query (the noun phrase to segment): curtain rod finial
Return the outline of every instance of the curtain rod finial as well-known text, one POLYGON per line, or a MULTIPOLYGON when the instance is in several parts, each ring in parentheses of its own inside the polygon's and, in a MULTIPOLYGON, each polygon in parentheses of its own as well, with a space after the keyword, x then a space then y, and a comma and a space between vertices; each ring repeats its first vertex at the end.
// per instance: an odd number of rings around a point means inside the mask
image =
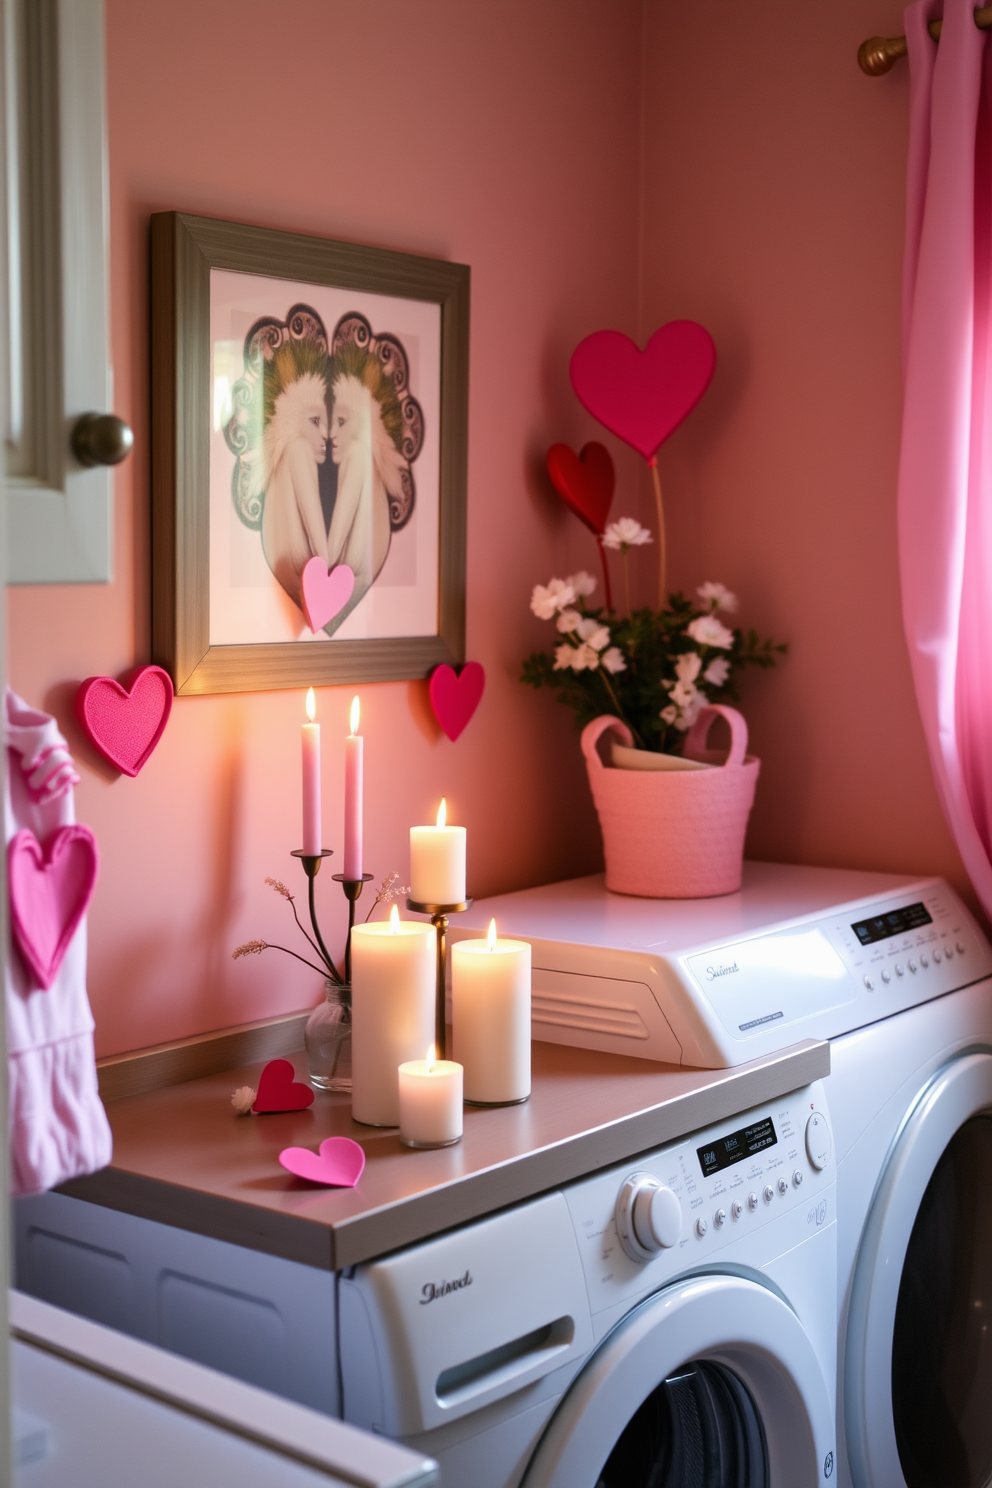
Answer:
POLYGON ((890 71, 898 60, 905 55, 907 50, 905 36, 887 38, 876 36, 868 39, 859 46, 857 57, 859 66, 868 76, 878 76, 890 71))

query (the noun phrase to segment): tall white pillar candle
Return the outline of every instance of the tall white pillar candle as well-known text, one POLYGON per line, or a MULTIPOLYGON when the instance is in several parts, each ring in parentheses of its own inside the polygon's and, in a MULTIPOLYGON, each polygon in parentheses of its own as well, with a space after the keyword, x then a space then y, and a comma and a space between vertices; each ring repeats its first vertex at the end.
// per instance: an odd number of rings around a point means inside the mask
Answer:
POLYGON ((350 732, 345 741, 345 777, 343 875, 346 880, 357 881, 362 879, 363 871, 363 739, 358 733, 360 714, 359 700, 357 696, 352 701, 350 717, 350 732))
POLYGON ((421 904, 451 905, 464 903, 466 896, 466 855, 467 833, 465 827, 446 825, 446 801, 442 798, 435 826, 411 827, 410 832, 411 872, 410 898, 421 904))
POLYGON ((315 698, 312 686, 307 692, 306 707, 309 722, 302 726, 303 837, 303 854, 316 857, 322 852, 320 754, 320 726, 315 721, 315 698))
POLYGON ((395 904, 389 921, 358 925, 352 930, 351 949, 352 979, 352 1115, 356 1121, 377 1126, 399 1125, 398 1065, 422 1057, 435 1038, 436 932, 431 924, 399 920, 395 904))
POLYGON ((496 926, 492 920, 487 940, 463 940, 451 946, 453 1046, 455 1057, 464 1068, 464 1097, 469 1103, 498 1104, 525 1101, 531 1090, 531 945, 525 942, 496 938, 496 926))
POLYGON ((450 1145, 461 1138, 463 1126, 463 1074, 461 1065, 451 1061, 435 1059, 435 1049, 432 1044, 425 1059, 403 1063, 398 1068, 399 1121, 401 1142, 410 1147, 436 1147, 450 1145))

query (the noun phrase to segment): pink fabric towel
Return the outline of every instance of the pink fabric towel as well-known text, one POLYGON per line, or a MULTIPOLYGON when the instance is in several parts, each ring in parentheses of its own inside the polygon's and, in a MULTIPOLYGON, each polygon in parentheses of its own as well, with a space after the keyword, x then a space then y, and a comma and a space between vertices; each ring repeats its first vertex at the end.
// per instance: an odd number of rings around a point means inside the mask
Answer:
MULTIPOLYGON (((49 990, 41 990, 15 947, 8 948, 6 989, 11 1167, 11 1192, 16 1196, 42 1192, 67 1179, 104 1167, 112 1156, 112 1134, 98 1093, 93 1042, 93 1021, 86 990, 86 921, 82 919, 49 990)), ((53 718, 32 709, 8 688, 5 703, 5 728, 8 764, 5 801, 6 843, 21 829, 28 827, 42 844, 58 828, 74 824, 73 785, 79 781, 65 743, 53 718)))

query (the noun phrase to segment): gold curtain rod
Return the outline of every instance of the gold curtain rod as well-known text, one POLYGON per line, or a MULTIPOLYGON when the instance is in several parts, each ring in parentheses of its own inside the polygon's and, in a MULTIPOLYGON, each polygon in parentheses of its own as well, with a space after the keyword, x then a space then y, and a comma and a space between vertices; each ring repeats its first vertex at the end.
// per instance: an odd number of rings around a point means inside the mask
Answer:
MULTIPOLYGON (((878 76, 890 71, 897 61, 907 54, 907 45, 905 35, 893 37, 873 37, 863 42, 858 51, 858 62, 862 70, 870 76, 878 76)), ((980 30, 992 30, 992 4, 974 10, 975 24, 980 30)), ((938 19, 929 22, 927 29, 935 41, 939 40, 943 22, 938 19)))

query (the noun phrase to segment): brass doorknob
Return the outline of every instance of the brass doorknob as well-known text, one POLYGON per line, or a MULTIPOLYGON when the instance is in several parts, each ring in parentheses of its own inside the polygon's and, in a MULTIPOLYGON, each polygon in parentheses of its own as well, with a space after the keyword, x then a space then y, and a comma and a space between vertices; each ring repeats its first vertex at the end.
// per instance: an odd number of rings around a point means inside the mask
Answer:
POLYGON ((99 414, 91 412, 83 415, 76 421, 71 434, 71 447, 77 461, 84 467, 107 466, 115 465, 123 461, 131 451, 134 441, 133 431, 125 421, 113 414, 99 414))

